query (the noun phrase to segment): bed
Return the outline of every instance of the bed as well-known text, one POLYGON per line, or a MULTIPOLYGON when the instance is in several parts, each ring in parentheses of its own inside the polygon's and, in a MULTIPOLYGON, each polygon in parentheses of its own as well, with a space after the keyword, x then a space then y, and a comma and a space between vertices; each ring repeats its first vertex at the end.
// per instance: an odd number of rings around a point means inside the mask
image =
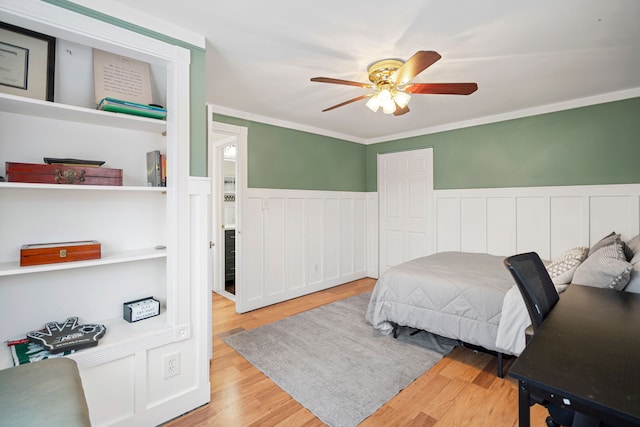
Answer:
POLYGON ((530 322, 526 309, 513 279, 503 263, 504 257, 480 253, 456 252, 441 252, 407 262, 389 269, 378 280, 372 292, 366 315, 366 320, 382 333, 391 334, 397 326, 405 326, 430 332, 496 353, 499 357, 498 375, 502 375, 502 354, 518 355, 524 347, 524 331, 530 322), (502 346, 497 343, 505 301, 507 305, 508 327, 500 330, 502 346))
MULTIPOLYGON (((504 257, 480 253, 458 252, 442 252, 409 261, 391 268, 381 275, 372 292, 365 318, 377 329, 386 334, 394 333, 399 325, 426 331, 495 353, 498 357, 498 375, 502 377, 502 356, 507 355, 518 356, 525 348, 525 330, 531 322, 522 297, 511 275, 504 265, 504 257)), ((572 282, 586 285, 640 293, 640 234, 624 243, 620 234, 612 232, 594 244, 591 248, 582 246, 569 249, 554 260, 544 262, 559 294, 572 282)))

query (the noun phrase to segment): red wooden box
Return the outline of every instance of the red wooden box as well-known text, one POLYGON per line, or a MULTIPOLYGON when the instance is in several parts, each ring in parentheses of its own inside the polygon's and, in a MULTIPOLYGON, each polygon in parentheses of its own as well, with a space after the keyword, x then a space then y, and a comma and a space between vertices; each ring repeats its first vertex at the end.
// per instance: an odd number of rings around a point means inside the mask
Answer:
POLYGON ((8 182, 38 183, 51 184, 99 185, 103 185, 122 186, 122 169, 116 169, 97 167, 71 166, 65 166, 53 164, 38 164, 6 162, 6 173, 8 182))
POLYGON ((26 266, 88 260, 101 258, 101 244, 93 239, 89 241, 82 241, 49 243, 22 245, 20 252, 20 266, 26 266))

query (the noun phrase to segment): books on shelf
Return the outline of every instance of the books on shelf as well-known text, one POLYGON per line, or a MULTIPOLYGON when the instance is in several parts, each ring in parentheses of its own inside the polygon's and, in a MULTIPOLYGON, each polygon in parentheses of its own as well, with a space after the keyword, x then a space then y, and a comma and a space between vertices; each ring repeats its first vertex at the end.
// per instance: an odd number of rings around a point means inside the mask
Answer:
POLYGON ((152 187, 166 187, 166 154, 161 154, 159 150, 155 150, 147 153, 146 157, 147 163, 147 186, 152 187))
POLYGON ((159 119, 166 119, 167 111, 165 108, 158 106, 147 104, 142 104, 124 100, 108 97, 102 99, 98 105, 97 109, 106 111, 129 114, 152 118, 159 119))

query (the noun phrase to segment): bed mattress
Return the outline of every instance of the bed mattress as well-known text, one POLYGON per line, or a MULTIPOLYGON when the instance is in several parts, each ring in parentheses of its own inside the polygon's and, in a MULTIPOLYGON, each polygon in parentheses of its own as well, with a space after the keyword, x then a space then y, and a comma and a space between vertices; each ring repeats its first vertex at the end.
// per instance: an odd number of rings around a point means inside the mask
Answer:
POLYGON ((391 333, 393 328, 391 323, 420 329, 495 351, 510 353, 495 346, 505 294, 515 286, 513 278, 503 264, 504 257, 480 253, 452 252, 443 252, 416 259, 391 268, 381 276, 374 287, 366 315, 366 319, 377 329, 384 333, 391 333))

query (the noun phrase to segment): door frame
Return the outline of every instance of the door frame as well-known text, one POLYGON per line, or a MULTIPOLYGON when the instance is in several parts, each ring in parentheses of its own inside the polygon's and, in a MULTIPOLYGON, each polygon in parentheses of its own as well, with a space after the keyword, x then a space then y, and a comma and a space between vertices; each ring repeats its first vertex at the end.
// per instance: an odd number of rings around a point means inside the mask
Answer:
POLYGON ((207 137, 208 176, 211 182, 211 212, 209 237, 210 243, 209 270, 209 286, 210 290, 224 295, 235 301, 237 307, 243 293, 242 281, 243 275, 242 264, 242 237, 241 239, 243 202, 247 186, 247 144, 248 128, 220 122, 213 121, 213 106, 207 103, 208 130, 207 137), (221 147, 232 142, 236 144, 236 252, 235 257, 236 271, 235 286, 235 298, 224 290, 224 230, 220 227, 223 204, 223 174, 218 174, 218 169, 222 164, 221 147))

